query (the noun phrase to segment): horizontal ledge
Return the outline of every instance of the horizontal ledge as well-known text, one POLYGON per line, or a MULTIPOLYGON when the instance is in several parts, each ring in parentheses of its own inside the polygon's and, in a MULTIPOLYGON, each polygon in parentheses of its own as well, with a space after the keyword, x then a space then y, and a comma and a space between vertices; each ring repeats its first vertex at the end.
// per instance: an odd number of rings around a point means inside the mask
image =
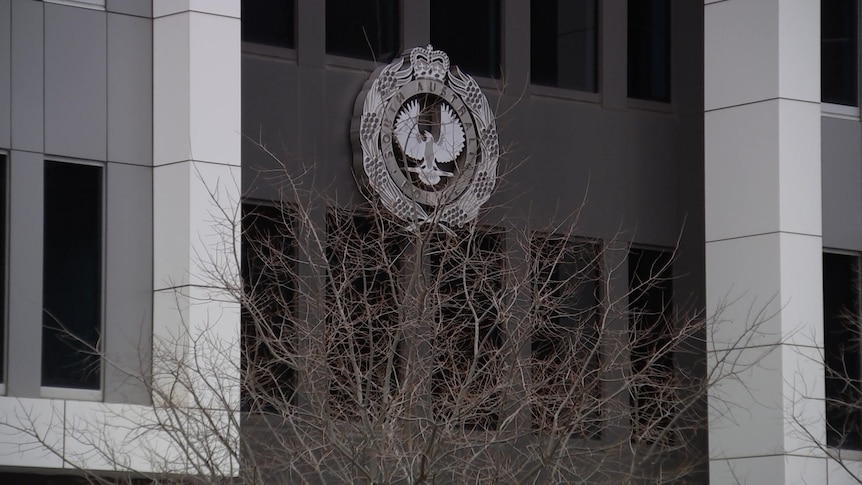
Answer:
POLYGON ((71 400, 94 401, 101 401, 103 398, 102 390, 98 390, 71 388, 58 387, 42 386, 40 389, 40 397, 50 399, 71 400))
POLYGON ((233 167, 240 168, 242 163, 238 160, 236 163, 223 161, 218 161, 194 159, 183 159, 181 160, 177 160, 166 162, 154 162, 152 167, 155 169, 162 167, 170 166, 188 163, 196 163, 229 167, 233 167))
POLYGON ((768 231, 766 232, 757 233, 735 236, 731 236, 723 238, 709 239, 705 240, 705 244, 737 240, 742 239, 773 235, 779 235, 783 234, 818 238, 821 239, 823 238, 822 234, 816 234, 788 231, 768 231))
POLYGON ((773 97, 725 106, 710 108, 704 108, 704 114, 720 111, 725 111, 731 109, 743 107, 775 101, 786 101, 797 102, 806 104, 821 105, 821 102, 817 101, 807 100, 802 99, 777 96, 778 97, 773 97))

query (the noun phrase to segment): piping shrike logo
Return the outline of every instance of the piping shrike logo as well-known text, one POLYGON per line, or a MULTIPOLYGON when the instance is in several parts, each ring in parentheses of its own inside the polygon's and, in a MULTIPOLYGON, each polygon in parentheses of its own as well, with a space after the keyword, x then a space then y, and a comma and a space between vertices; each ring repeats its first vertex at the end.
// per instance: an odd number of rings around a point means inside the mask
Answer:
POLYGON ((429 46, 414 48, 372 75, 357 99, 356 110, 351 131, 355 152, 354 168, 358 176, 387 209, 401 219, 412 224, 443 223, 454 226, 461 226, 477 217, 480 207, 489 199, 495 185, 499 147, 494 115, 486 98, 473 78, 450 65, 448 55, 429 46))

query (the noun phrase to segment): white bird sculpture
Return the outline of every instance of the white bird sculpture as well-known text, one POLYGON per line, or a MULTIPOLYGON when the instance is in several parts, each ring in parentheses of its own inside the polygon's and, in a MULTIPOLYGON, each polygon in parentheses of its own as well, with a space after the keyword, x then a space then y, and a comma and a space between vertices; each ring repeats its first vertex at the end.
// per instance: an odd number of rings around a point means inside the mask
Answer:
POLYGON ((426 184, 433 186, 440 182, 441 177, 452 177, 454 173, 442 170, 438 167, 437 163, 446 163, 454 161, 460 154, 465 144, 465 135, 463 126, 451 107, 446 103, 440 103, 440 125, 439 136, 436 141, 431 132, 426 130, 420 131, 419 121, 420 107, 418 100, 414 99, 401 109, 395 120, 395 131, 396 139, 403 153, 407 156, 420 162, 418 166, 408 167, 407 170, 418 174, 419 180, 426 184))

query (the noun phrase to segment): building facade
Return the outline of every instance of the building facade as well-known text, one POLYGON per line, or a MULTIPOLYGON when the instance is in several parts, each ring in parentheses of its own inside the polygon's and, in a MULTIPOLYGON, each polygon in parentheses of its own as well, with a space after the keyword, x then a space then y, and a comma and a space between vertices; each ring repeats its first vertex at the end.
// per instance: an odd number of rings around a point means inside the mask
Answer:
MULTIPOLYGON (((502 152, 498 186, 480 217, 480 224, 499 229, 504 247, 515 247, 518 236, 565 225, 577 213, 573 236, 622 248, 603 259, 598 273, 605 301, 629 303, 640 260, 669 259, 671 285, 659 297, 707 324, 692 337, 696 351, 671 363, 679 373, 727 376, 712 385, 696 410, 703 415, 691 445, 706 456, 692 478, 713 483, 851 483, 862 471, 859 377, 862 361, 854 315, 860 305, 858 277, 862 252, 862 141, 859 106, 859 0, 830 1, 532 0, 430 1, 287 0, 280 2, 221 0, 0 0, 0 78, 0 216, 4 217, 0 422, 0 473, 19 480, 45 474, 49 483, 90 470, 100 473, 201 471, 159 437, 143 443, 128 423, 160 423, 163 399, 224 411, 226 433, 239 424, 230 418, 240 406, 241 312, 237 296, 213 288, 240 285, 239 219, 244 207, 265 206, 284 197, 283 173, 305 192, 323 195, 329 206, 311 212, 311 221, 326 228, 328 209, 360 206, 365 199, 356 179, 351 129, 360 92, 375 71, 412 47, 434 45, 477 81, 494 109, 502 152), (190 380, 179 377, 174 364, 211 358, 190 380), (122 451, 119 465, 98 452, 101 444, 122 451)), ((236 474, 240 465, 233 458, 207 462, 213 473, 236 474)), ((632 425, 623 418, 609 433, 626 434, 632 425)))

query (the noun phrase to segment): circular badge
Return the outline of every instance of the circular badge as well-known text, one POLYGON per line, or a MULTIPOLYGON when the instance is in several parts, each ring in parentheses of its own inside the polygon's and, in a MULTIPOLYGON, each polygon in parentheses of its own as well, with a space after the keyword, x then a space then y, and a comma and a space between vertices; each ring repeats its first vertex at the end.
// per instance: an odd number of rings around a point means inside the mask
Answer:
POLYGON ((494 117, 486 98, 473 78, 463 73, 456 67, 451 68, 448 55, 429 46, 415 48, 375 72, 358 97, 352 129, 355 153, 354 167, 359 179, 377 196, 385 207, 402 220, 415 224, 438 223, 460 226, 476 218, 480 208, 489 198, 495 185, 499 147, 494 117))

